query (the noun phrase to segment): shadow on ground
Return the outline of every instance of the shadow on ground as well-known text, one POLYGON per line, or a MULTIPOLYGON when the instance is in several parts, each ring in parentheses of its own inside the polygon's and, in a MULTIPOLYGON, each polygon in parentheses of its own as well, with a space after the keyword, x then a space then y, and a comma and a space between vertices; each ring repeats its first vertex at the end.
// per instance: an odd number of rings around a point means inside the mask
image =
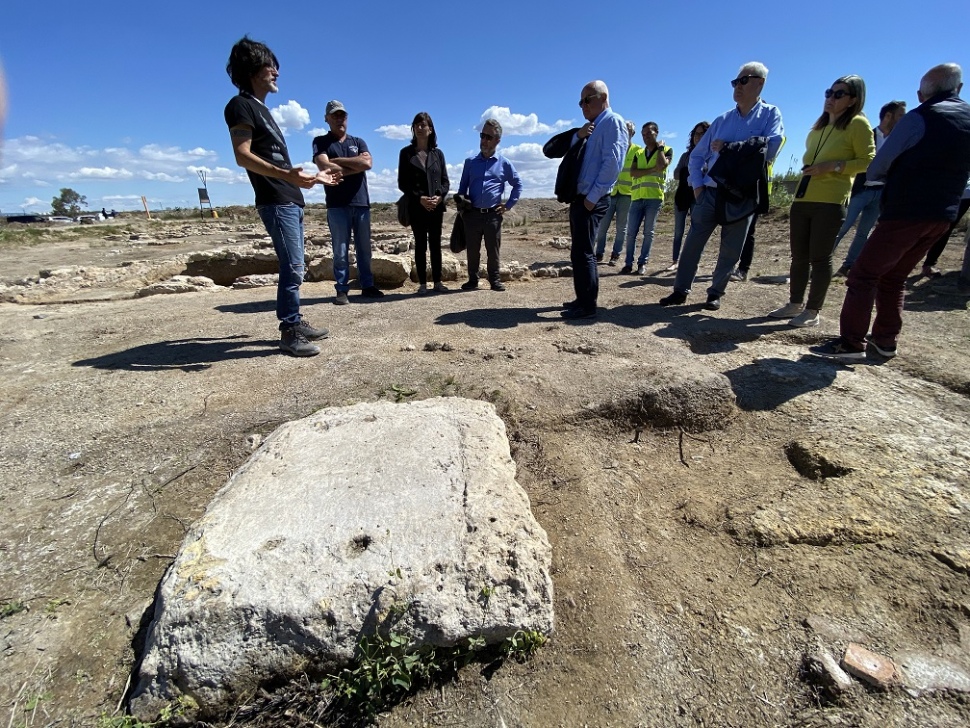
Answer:
POLYGON ((105 369, 125 369, 133 371, 151 371, 180 369, 184 371, 198 371, 207 369, 217 362, 238 359, 248 359, 279 355, 279 344, 277 340, 254 340, 245 334, 230 337, 210 338, 197 338, 158 342, 135 347, 115 353, 89 359, 77 360, 72 366, 105 369))

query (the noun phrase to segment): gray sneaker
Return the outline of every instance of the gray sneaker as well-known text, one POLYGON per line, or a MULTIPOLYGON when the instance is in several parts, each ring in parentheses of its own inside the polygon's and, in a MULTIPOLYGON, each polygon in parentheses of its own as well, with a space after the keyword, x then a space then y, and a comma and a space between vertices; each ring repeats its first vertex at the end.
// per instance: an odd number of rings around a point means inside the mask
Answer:
POLYGON ((646 272, 645 265, 641 264, 640 266, 639 264, 636 270, 636 274, 642 276, 646 274, 646 272))
POLYGON ((305 338, 311 341, 314 341, 327 338, 329 334, 328 330, 324 328, 318 329, 312 326, 306 318, 301 315, 300 321, 296 324, 296 328, 302 333, 305 338))
POLYGON ((345 305, 349 304, 349 300, 348 296, 346 292, 338 292, 334 300, 334 305, 345 305))
POLYGON ((306 357, 318 355, 320 352, 320 348, 310 342, 300 329, 298 325, 294 325, 281 329, 280 349, 284 352, 299 357, 306 357))

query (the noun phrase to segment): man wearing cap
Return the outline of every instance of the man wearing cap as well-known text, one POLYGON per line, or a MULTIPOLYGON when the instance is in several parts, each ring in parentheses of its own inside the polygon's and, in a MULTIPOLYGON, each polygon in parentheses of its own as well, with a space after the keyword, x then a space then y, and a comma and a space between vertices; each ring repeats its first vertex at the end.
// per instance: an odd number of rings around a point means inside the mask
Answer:
POLYGON ((506 288, 499 275, 502 220, 504 213, 515 205, 522 192, 522 184, 518 174, 510 161, 496 151, 502 137, 502 126, 496 119, 487 119, 482 126, 480 134, 480 153, 465 160, 459 186, 458 195, 469 199, 470 207, 462 215, 467 246, 468 272, 469 280, 460 287, 466 291, 478 289, 481 248, 483 237, 486 251, 486 270, 492 291, 504 291, 506 288), (511 185, 511 192, 507 202, 502 202, 506 184, 511 185))
POLYGON ((334 254, 334 272, 336 284, 335 305, 349 304, 349 248, 351 236, 354 240, 362 296, 376 299, 385 295, 375 286, 371 266, 371 237, 369 197, 365 173, 372 168, 372 159, 365 141, 347 134, 348 114, 343 104, 338 99, 327 102, 325 119, 330 129, 327 134, 314 138, 312 144, 313 160, 320 170, 333 172, 339 180, 339 184, 325 188, 327 216, 334 254))

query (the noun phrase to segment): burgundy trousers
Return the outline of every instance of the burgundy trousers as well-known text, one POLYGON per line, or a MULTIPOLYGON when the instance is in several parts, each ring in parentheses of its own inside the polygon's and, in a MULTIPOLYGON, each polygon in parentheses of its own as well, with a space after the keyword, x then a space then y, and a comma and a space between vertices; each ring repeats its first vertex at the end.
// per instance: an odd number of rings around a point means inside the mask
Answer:
POLYGON ((944 231, 950 226, 948 220, 880 220, 866 243, 859 257, 850 269, 847 281, 847 290, 840 316, 840 333, 844 342, 851 348, 864 350, 874 302, 876 314, 872 327, 872 338, 879 345, 895 346, 901 329, 905 280, 944 231))

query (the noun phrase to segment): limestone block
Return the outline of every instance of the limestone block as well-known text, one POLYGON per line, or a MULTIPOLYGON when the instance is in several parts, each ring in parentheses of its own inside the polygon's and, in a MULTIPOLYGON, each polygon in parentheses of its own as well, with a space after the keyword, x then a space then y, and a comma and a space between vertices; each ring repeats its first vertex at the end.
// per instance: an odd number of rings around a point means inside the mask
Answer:
POLYGON ((481 636, 494 644, 521 630, 553 631, 551 550, 545 532, 532 516, 528 497, 517 483, 504 425, 491 404, 457 398, 437 398, 408 404, 374 403, 328 409, 278 428, 222 489, 190 532, 162 581, 131 707, 137 716, 152 718, 166 702, 186 694, 200 705, 200 715, 213 715, 247 698, 257 686, 349 662, 361 635, 392 631, 409 636, 413 646, 462 644, 469 636, 481 636))

